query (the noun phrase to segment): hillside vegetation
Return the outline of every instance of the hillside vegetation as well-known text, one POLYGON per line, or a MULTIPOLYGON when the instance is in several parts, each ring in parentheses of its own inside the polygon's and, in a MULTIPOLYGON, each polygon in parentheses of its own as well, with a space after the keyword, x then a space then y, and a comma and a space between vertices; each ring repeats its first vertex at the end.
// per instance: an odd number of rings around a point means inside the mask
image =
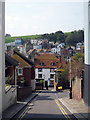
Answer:
POLYGON ((54 33, 49 33, 51 34, 46 33, 41 35, 36 35, 22 36, 10 37, 6 37, 5 40, 6 43, 13 42, 14 42, 15 38, 22 38, 24 41, 30 39, 38 39, 39 38, 44 39, 48 39, 50 41, 54 41, 54 43, 57 42, 61 43, 62 42, 66 43, 67 46, 73 45, 74 47, 76 44, 76 43, 85 41, 84 40, 84 31, 82 30, 77 30, 79 31, 74 31, 65 33, 61 31, 57 31, 54 33))
POLYGON ((27 36, 21 36, 9 37, 5 37, 5 43, 8 43, 16 41, 15 40, 15 38, 22 38, 24 41, 30 39, 36 39, 41 38, 41 35, 29 35, 27 36))

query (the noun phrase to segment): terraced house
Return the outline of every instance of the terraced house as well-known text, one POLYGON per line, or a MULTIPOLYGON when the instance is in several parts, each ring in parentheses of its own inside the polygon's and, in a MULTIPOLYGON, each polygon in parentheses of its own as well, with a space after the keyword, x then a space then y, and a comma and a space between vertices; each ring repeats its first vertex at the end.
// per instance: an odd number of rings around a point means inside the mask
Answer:
POLYGON ((35 72, 34 63, 29 59, 22 54, 17 51, 14 51, 14 55, 11 57, 14 59, 17 61, 18 61, 19 65, 17 71, 17 78, 18 92, 16 93, 18 93, 17 97, 18 95, 18 100, 19 100, 26 97, 26 96, 30 95, 35 88, 35 78, 34 80, 35 76, 35 72))
POLYGON ((35 58, 35 78, 37 83, 38 81, 43 80, 44 81, 44 85, 45 85, 45 81, 49 82, 48 83, 48 86, 54 86, 54 81, 55 69, 59 67, 60 63, 59 59, 53 54, 51 53, 40 53, 36 56, 35 56, 34 60, 35 58))

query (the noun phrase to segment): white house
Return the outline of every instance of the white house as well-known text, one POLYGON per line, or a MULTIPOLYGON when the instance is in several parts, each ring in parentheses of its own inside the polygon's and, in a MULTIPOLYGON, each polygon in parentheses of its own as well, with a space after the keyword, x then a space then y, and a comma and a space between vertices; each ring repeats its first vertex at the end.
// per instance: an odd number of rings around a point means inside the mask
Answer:
POLYGON ((38 40, 36 39, 31 39, 31 44, 37 44, 38 42, 38 40))
POLYGON ((37 56, 35 56, 35 66, 36 64, 35 69, 35 77, 36 81, 43 80, 44 80, 44 84, 46 80, 47 82, 48 80, 48 86, 54 86, 54 80, 55 70, 59 65, 59 59, 57 59, 53 53, 41 53, 37 56))
POLYGON ((65 43, 60 43, 57 47, 57 48, 60 47, 61 47, 61 48, 65 46, 65 43))
POLYGON ((23 54, 24 53, 26 53, 26 49, 25 46, 21 45, 20 45, 16 47, 20 50, 18 51, 23 54))
POLYGON ((81 48, 83 44, 81 43, 77 43, 76 46, 76 50, 81 50, 81 48))
POLYGON ((51 51, 54 55, 56 53, 59 54, 61 53, 61 48, 59 47, 57 48, 52 48, 51 51))

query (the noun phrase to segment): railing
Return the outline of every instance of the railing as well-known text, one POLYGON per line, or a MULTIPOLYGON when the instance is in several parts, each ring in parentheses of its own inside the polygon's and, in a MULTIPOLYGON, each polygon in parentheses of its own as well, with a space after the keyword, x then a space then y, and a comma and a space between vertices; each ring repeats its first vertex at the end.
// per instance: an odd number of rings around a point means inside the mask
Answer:
POLYGON ((14 92, 16 90, 17 86, 18 85, 7 85, 9 86, 5 87, 5 94, 8 93, 12 88, 12 92, 14 92))

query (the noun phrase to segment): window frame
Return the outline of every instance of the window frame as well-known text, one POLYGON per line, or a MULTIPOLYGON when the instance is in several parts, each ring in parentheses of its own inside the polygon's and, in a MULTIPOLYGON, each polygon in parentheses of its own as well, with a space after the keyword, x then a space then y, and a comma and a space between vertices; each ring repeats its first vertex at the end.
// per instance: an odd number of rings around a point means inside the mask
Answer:
POLYGON ((42 79, 42 77, 39 77, 39 75, 43 75, 42 74, 38 74, 38 77, 40 79, 42 79))
POLYGON ((55 71, 55 69, 54 68, 50 68, 50 71, 51 73, 55 71))
POLYGON ((42 68, 38 68, 38 72, 42 72, 43 69, 42 68))
POLYGON ((19 67, 18 70, 18 76, 22 76, 23 74, 23 68, 19 67), (19 72, 20 68, 22 71, 22 73, 19 72))
POLYGON ((56 74, 50 74, 50 79, 54 79, 54 75, 56 74), (53 75, 53 78, 51 78, 51 75, 53 75))

